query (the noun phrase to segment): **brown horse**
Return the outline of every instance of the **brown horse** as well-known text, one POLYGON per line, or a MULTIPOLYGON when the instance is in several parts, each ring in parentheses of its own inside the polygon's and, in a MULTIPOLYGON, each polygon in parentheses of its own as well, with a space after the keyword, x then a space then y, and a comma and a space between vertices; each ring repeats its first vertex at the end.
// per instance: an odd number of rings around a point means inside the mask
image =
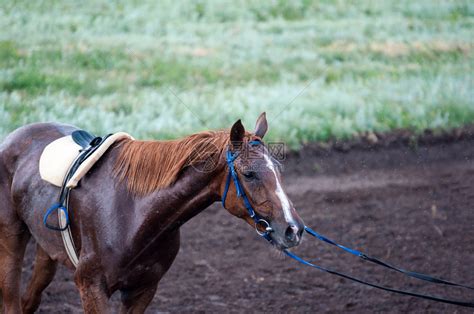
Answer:
MULTIPOLYGON (((44 123, 25 126, 11 133, 0 146, 0 286, 5 313, 33 312, 38 308, 42 292, 53 279, 58 261, 74 271, 74 280, 79 290, 84 310, 88 313, 109 313, 108 299, 118 289, 121 293, 121 312, 142 313, 151 301, 161 278, 166 273, 176 256, 180 245, 180 226, 216 201, 221 200, 227 176, 226 151, 242 152, 235 161, 235 168, 242 187, 256 213, 268 222, 272 230, 269 236, 273 244, 280 249, 292 247, 300 242, 304 225, 282 188, 279 170, 263 145, 253 146, 249 142, 263 139, 267 129, 266 114, 262 114, 257 121, 254 133, 246 132, 239 119, 229 131, 201 132, 179 140, 163 141, 146 141, 124 140, 113 145, 72 193, 70 203, 72 233, 79 256, 79 264, 75 269, 68 257, 59 233, 45 228, 42 221, 45 210, 57 197, 59 189, 40 179, 38 167, 40 156, 45 146, 54 140, 72 133, 77 128, 66 125, 44 123), (37 246, 33 275, 24 295, 20 298, 20 278, 25 249, 31 235, 36 240, 37 246)), ((225 203, 226 208, 232 215, 242 218, 253 227, 260 229, 266 226, 256 226, 241 198, 237 197, 235 185, 231 184, 225 203)))

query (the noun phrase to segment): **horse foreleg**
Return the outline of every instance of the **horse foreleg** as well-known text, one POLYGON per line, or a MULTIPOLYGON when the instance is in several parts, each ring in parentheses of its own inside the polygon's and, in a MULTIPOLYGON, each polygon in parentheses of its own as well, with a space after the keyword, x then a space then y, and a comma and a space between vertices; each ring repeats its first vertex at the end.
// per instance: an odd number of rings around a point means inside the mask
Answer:
POLYGON ((107 292, 105 281, 101 271, 94 266, 100 264, 92 258, 81 256, 81 259, 75 273, 75 283, 79 291, 83 307, 85 313, 96 313, 100 314, 112 312, 108 300, 110 296, 107 292), (87 263, 83 261, 87 259, 87 263))
POLYGON ((41 296, 44 289, 50 284, 54 277, 56 272, 57 267, 57 263, 48 256, 46 252, 42 249, 40 245, 37 245, 36 252, 34 268, 32 276, 26 291, 22 298, 22 307, 23 313, 34 313, 40 304, 41 300, 41 296))
POLYGON ((131 290, 121 291, 121 298, 122 304, 120 313, 125 314, 125 313, 130 314, 128 313, 139 314, 144 313, 149 304, 152 300, 154 296, 157 289, 157 283, 144 289, 129 291, 131 290))

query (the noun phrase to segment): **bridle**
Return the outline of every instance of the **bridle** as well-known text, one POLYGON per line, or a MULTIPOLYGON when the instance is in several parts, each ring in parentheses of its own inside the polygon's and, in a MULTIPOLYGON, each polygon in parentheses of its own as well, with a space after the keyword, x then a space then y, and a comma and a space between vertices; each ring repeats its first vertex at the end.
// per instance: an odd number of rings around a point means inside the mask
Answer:
MULTIPOLYGON (((254 210, 239 180, 234 163, 239 156, 240 151, 232 152, 229 148, 226 152, 226 162, 229 169, 222 198, 222 204, 224 208, 231 181, 232 180, 236 188, 237 196, 242 198, 249 215, 254 220, 256 232, 270 243, 274 243, 269 233, 274 232, 268 221, 262 217, 254 210), (263 232, 258 229, 259 225, 265 228, 263 232)), ((358 250, 341 245, 330 239, 305 226, 305 231, 310 235, 317 239, 339 248, 364 260, 375 264, 398 272, 410 277, 433 283, 459 287, 474 290, 474 287, 456 283, 421 273, 409 271, 392 265, 379 259, 370 256, 358 250)), ((399 294, 445 303, 474 308, 474 301, 469 302, 447 299, 435 296, 428 295, 396 289, 371 283, 334 270, 317 265, 302 258, 284 248, 283 253, 302 264, 308 266, 315 268, 324 272, 357 282, 364 285, 399 294)), ((254 146, 262 144, 259 140, 249 141, 249 145, 254 146)))
MULTIPOLYGON (((257 233, 271 243, 272 241, 270 234, 273 230, 270 225, 269 222, 258 214, 256 212, 252 206, 239 180, 237 173, 235 169, 234 161, 239 157, 240 151, 232 152, 229 148, 226 152, 226 162, 228 166, 229 170, 226 180, 226 183, 222 198, 222 204, 225 209, 225 203, 230 186, 231 178, 236 188, 237 193, 237 197, 241 197, 247 210, 249 215, 254 221, 255 225, 255 229, 257 233), (259 226, 263 226, 265 231, 261 232, 258 228, 259 226)), ((255 140, 249 142, 249 145, 254 146, 261 144, 260 141, 255 140)))

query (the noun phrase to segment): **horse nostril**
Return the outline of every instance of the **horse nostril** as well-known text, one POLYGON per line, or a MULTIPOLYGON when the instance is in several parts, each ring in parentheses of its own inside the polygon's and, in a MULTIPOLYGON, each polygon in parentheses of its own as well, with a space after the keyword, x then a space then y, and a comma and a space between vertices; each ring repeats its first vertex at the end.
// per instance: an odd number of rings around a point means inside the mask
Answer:
POLYGON ((297 235, 299 239, 301 239, 303 234, 304 228, 299 228, 301 229, 298 229, 297 235))
POLYGON ((295 225, 291 225, 286 229, 285 234, 285 236, 288 240, 293 242, 294 241, 298 239, 298 237, 300 237, 299 233, 300 230, 295 225))

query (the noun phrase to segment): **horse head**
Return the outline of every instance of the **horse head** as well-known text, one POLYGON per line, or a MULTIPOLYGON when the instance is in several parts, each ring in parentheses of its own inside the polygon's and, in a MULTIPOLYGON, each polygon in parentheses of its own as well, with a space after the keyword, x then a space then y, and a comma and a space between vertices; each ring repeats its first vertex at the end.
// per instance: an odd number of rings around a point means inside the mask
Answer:
POLYGON ((284 249, 299 245, 304 229, 304 224, 284 190, 281 181, 281 170, 279 164, 271 155, 263 140, 268 128, 265 113, 262 113, 258 119, 253 133, 247 132, 239 119, 230 130, 230 143, 227 149, 227 163, 230 170, 229 175, 222 185, 223 196, 225 207, 231 214, 243 219, 249 224, 253 226, 279 249, 284 249), (234 176, 230 168, 234 168, 234 176), (254 211, 255 216, 251 217, 254 211))

